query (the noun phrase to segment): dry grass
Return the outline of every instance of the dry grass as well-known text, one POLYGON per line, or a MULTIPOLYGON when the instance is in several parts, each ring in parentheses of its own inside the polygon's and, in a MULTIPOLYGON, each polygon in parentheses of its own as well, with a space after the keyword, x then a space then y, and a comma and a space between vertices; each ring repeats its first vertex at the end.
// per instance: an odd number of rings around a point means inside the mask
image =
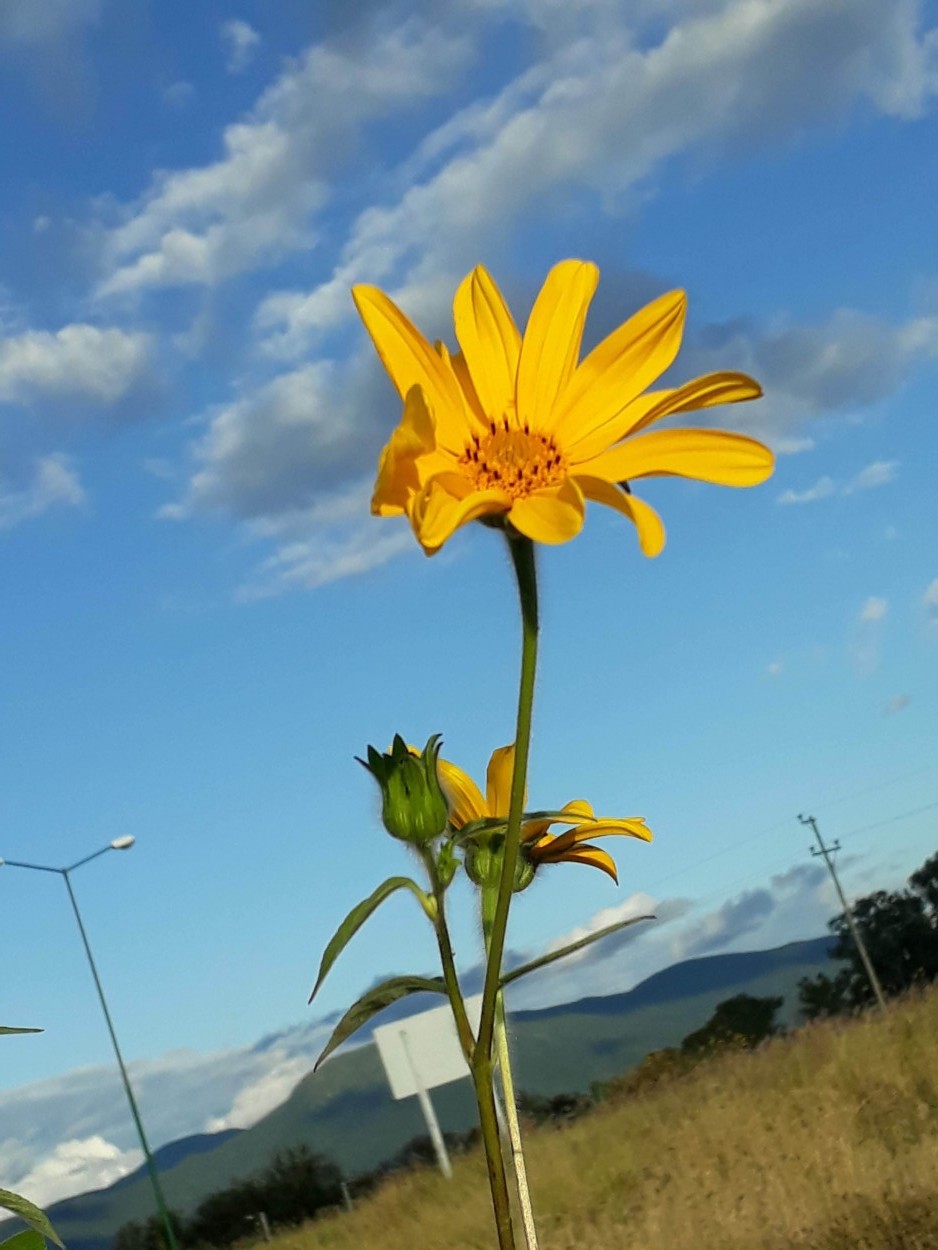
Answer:
MULTIPOLYGON (((887 1017, 813 1026, 751 1054, 728 1054, 635 1099, 611 1102, 567 1128, 531 1131, 527 1149, 543 1250, 628 1250, 651 1246, 671 1250, 938 1250, 938 991, 894 1004, 887 1017)), ((326 1217, 275 1239, 273 1250, 409 1250, 492 1249, 494 1239, 481 1158, 476 1154, 457 1161, 450 1184, 428 1169, 390 1181, 352 1213, 326 1217)))

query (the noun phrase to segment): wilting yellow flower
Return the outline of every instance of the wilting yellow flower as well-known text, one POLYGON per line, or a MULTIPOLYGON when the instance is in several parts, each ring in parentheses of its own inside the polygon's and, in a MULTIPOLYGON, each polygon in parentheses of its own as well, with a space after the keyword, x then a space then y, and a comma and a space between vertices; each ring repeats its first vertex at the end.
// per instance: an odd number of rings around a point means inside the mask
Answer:
MULTIPOLYGON (((652 835, 643 818, 609 819, 596 818, 591 805, 583 800, 574 800, 563 806, 561 815, 526 819, 522 822, 521 839, 523 855, 534 867, 546 863, 570 862, 586 864, 600 869, 617 881, 616 864, 605 851, 590 844, 588 839, 618 835, 651 841, 652 835), (550 833, 550 827, 555 824, 571 826, 561 834, 550 833)), ((437 762, 439 779, 450 802, 450 823, 459 830, 473 821, 500 819, 507 823, 515 750, 513 744, 494 750, 488 766, 485 798, 475 782, 457 766, 441 758, 437 762)))
POLYGON ((711 429, 646 429, 665 416, 758 397, 762 388, 744 373, 715 372, 667 390, 646 390, 675 360, 682 336, 687 297, 680 290, 663 295, 630 318, 580 361, 579 357, 586 314, 600 275, 595 264, 569 259, 552 268, 533 306, 523 338, 490 274, 479 265, 461 282, 454 299, 455 332, 461 351, 451 356, 443 344, 432 347, 385 293, 370 285, 353 287, 354 301, 385 367, 405 404, 402 420, 382 454, 372 504, 375 515, 407 515, 424 550, 431 555, 464 523, 487 516, 505 517, 518 532, 539 543, 562 543, 576 536, 583 525, 586 499, 608 505, 633 520, 645 555, 660 553, 666 532, 656 511, 629 491, 627 483, 647 476, 678 476, 738 487, 760 484, 772 473, 773 455, 763 444, 743 435, 711 429))

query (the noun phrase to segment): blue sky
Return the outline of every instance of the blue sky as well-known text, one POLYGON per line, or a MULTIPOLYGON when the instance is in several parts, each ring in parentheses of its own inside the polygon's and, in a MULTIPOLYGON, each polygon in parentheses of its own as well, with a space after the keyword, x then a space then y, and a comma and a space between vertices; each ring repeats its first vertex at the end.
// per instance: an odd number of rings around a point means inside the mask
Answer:
MULTIPOLYGON (((664 554, 646 562, 626 521, 594 510, 578 542, 541 553, 544 635, 530 789, 538 806, 586 796, 604 813, 645 815, 657 841, 619 849, 621 887, 576 865, 543 873, 515 909, 510 945, 527 952, 653 899, 662 921, 624 950, 530 984, 525 1003, 622 987, 679 957, 816 935, 835 908, 795 816, 810 810, 844 847, 844 882, 853 893, 899 882, 937 847, 938 532, 933 475, 938 303, 935 5, 867 0, 819 6, 812 0, 559 0, 227 5, 8 0, 0 13, 0 474, 2 855, 60 866, 129 831, 137 847, 92 863, 74 881, 155 1140, 248 1119, 285 1094, 310 1063, 307 998, 323 944, 347 908, 407 861, 378 828, 376 796, 353 756, 399 732, 417 742, 441 731, 447 755, 481 778, 491 750, 512 737, 518 641, 511 578, 495 534, 473 526, 428 561, 403 525, 367 515, 375 459, 399 408, 355 317, 348 286, 371 281, 392 292, 423 329, 451 340, 451 292, 472 264, 486 262, 522 318, 548 266, 566 255, 596 260, 603 274, 586 336, 592 342, 661 291, 684 286, 690 313, 675 380, 717 367, 753 372, 767 397, 713 418, 769 440, 780 455, 774 479, 747 493, 664 480, 646 489, 669 527, 664 554), (179 1082, 210 1069, 229 1073, 200 1103, 179 1082), (293 1040, 261 1062, 252 1043, 286 1025, 293 1040)), ((133 1157, 122 1114, 87 1118, 83 1082, 112 1082, 108 1046, 60 881, 2 871, 3 1021, 47 1030, 4 1046, 5 1175, 44 1198, 117 1174, 133 1157)), ((418 915, 397 899, 345 955, 322 995, 322 1012, 340 1007, 376 976, 432 966, 418 915)), ((475 961, 475 921, 465 907, 455 929, 466 967, 475 961)))

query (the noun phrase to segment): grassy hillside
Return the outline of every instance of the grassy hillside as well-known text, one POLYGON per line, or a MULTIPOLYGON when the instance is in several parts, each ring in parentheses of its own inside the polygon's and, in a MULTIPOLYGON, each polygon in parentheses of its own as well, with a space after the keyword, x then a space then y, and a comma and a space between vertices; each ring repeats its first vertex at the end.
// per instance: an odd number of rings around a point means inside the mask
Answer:
MULTIPOLYGON (((528 1133, 529 1165, 542 1250, 803 1250, 938 1250, 938 990, 893 1004, 887 1015, 811 1026, 752 1053, 730 1053, 629 1101, 611 1101, 565 1129, 542 1129, 528 1133)), ((429 1168, 391 1180, 350 1214, 329 1215, 274 1240, 271 1250, 408 1250, 417 1245, 442 1250, 478 1250, 495 1244, 482 1157, 479 1152, 456 1160, 451 1183, 429 1168)))
MULTIPOLYGON (((741 991, 757 995, 782 994, 793 1011, 797 979, 827 966, 828 939, 816 939, 762 952, 715 956, 683 962, 658 974, 626 993, 511 1016, 519 1087, 538 1095, 588 1089, 594 1081, 607 1080, 635 1064, 650 1050, 675 1043, 706 1020, 719 1001, 741 991)), ((204 1196, 263 1167, 276 1151, 302 1143, 336 1161, 348 1175, 373 1168, 425 1129, 415 1098, 393 1102, 375 1047, 368 1045, 337 1056, 316 1075, 303 1078, 288 1100, 249 1129, 239 1132, 211 1150, 184 1158, 178 1165, 160 1169, 169 1205, 182 1212, 190 1212, 204 1196)), ((71 1250, 96 1250, 124 1222, 148 1218, 152 1211, 152 1194, 145 1176, 137 1175, 106 1189, 58 1203, 49 1213, 71 1250)), ((465 1130, 475 1121, 475 1108, 468 1080, 433 1090, 434 1104, 444 1130, 465 1130)))

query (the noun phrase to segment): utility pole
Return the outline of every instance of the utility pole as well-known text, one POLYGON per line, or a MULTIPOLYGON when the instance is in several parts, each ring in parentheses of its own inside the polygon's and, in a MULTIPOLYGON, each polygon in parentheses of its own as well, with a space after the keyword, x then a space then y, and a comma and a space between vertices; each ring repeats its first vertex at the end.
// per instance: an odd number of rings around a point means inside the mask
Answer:
POLYGON ((880 1009, 886 1011, 886 999, 877 975, 839 881, 832 857, 833 853, 840 849, 840 843, 836 842, 829 846, 825 844, 817 826, 816 819, 812 816, 799 815, 798 820, 805 825, 810 825, 817 840, 818 846, 809 848, 813 856, 823 858, 832 878, 847 923, 880 1009))

